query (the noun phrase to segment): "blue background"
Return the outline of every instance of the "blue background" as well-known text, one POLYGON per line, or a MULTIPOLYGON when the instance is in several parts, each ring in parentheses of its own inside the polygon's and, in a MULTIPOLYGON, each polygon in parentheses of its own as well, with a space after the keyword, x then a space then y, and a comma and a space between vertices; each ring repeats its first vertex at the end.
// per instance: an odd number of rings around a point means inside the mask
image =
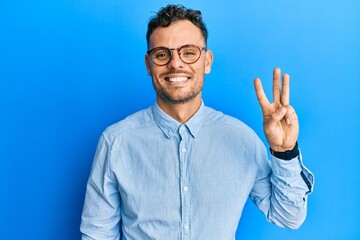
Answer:
MULTIPOLYGON (((169 1, 105 0, 54 0, 12 1, 1 0, 0 5, 0 188, 1 239, 67 240, 80 239, 79 226, 86 184, 98 138, 105 127, 136 111, 153 104, 155 95, 144 65, 146 27, 149 17, 169 1)), ((272 69, 277 66, 291 75, 291 102, 300 117, 300 132, 299 141, 307 167, 316 175, 315 192, 310 196, 307 220, 298 231, 281 229, 268 223, 251 201, 247 203, 237 234, 237 239, 360 239, 360 160, 359 122, 360 58, 360 2, 356 0, 331 1, 319 0, 273 0, 181 1, 185 6, 202 10, 209 32, 208 48, 213 50, 215 58, 211 74, 206 76, 203 98, 206 104, 241 119, 253 128, 264 141, 261 112, 253 89, 253 79, 260 76, 268 95, 271 99, 272 69)))

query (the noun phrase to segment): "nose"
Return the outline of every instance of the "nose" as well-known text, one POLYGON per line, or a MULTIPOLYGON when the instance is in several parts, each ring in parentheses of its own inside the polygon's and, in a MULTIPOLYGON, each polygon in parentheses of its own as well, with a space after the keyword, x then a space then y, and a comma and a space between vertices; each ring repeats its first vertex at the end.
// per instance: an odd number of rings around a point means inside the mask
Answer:
POLYGON ((171 59, 170 61, 167 65, 167 67, 170 69, 174 69, 183 68, 185 63, 181 60, 179 54, 176 49, 172 49, 171 52, 172 50, 171 59))

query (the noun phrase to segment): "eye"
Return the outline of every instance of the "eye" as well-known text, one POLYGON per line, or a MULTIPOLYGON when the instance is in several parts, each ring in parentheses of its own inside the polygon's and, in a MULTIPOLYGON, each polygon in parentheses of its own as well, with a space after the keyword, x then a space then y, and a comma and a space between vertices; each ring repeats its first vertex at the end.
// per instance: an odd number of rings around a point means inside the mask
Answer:
POLYGON ((196 47, 190 46, 188 46, 181 49, 181 54, 184 58, 188 59, 192 59, 197 57, 199 53, 198 49, 196 47))
POLYGON ((154 54, 153 52, 152 57, 157 59, 160 60, 167 59, 169 56, 169 54, 167 50, 160 49, 156 51, 154 51, 154 54))
POLYGON ((185 56, 192 56, 196 55, 196 51, 195 51, 191 49, 186 49, 185 52, 184 50, 182 54, 185 56))

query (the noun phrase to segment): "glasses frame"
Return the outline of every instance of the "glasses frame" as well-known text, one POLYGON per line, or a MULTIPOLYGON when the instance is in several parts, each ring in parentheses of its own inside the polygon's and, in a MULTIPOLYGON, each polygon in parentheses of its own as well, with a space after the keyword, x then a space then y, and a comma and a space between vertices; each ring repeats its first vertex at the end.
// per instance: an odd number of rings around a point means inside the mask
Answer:
POLYGON ((149 58, 155 65, 160 66, 164 66, 170 63, 171 62, 173 53, 172 53, 175 49, 177 52, 179 57, 183 63, 188 64, 192 64, 196 62, 200 59, 202 51, 205 50, 205 51, 207 50, 206 47, 201 47, 191 44, 187 44, 177 48, 170 48, 162 46, 156 47, 151 49, 147 51, 149 58), (191 62, 185 62, 182 58, 180 54, 181 49, 185 47, 190 47, 188 46, 195 47, 199 50, 200 53, 197 59, 191 62), (170 58, 169 59, 166 63, 162 64, 155 63, 152 59, 151 57, 151 53, 158 49, 167 49, 170 54, 170 58))

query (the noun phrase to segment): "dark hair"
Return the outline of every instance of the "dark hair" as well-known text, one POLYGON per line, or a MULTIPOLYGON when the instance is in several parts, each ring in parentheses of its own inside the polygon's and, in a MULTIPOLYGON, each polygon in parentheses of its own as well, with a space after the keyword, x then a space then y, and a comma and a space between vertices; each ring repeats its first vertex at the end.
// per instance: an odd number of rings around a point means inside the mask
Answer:
POLYGON ((146 37, 148 47, 149 45, 149 41, 150 37, 154 30, 158 27, 168 27, 172 23, 179 20, 188 20, 190 21, 201 30, 203 36, 206 44, 207 42, 208 32, 205 24, 202 18, 201 11, 197 10, 194 10, 186 8, 182 5, 168 5, 162 8, 152 17, 151 17, 149 22, 146 37))

